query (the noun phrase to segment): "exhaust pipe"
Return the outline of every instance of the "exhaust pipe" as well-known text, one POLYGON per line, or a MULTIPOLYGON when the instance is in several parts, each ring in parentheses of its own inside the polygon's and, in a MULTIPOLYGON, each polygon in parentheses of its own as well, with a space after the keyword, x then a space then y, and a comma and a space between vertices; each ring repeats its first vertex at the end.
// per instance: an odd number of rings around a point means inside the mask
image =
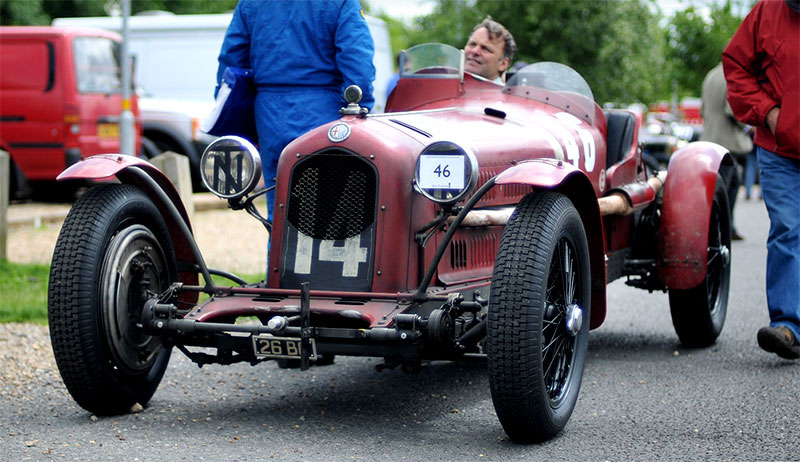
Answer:
MULTIPOLYGON (((489 226, 503 226, 507 224, 515 207, 506 207, 501 209, 485 210, 475 210, 468 213, 460 226, 474 227, 489 226)), ((615 215, 627 215, 643 207, 641 206, 633 206, 628 195, 620 191, 616 191, 608 195, 598 199, 598 205, 602 216, 615 215)), ((650 177, 647 181, 647 185, 651 188, 654 194, 657 194, 663 186, 666 178, 667 171, 662 171, 656 176, 650 177)))

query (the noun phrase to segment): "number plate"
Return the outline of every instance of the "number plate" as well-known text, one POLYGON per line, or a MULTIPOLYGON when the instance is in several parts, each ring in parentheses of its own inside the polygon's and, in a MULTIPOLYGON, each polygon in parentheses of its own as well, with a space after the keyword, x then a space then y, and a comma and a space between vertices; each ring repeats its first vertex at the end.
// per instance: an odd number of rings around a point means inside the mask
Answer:
POLYGON ((99 123, 97 126, 97 132, 99 137, 104 138, 119 138, 119 125, 114 123, 99 123))
MULTIPOLYGON (((262 335, 264 336, 252 336, 253 344, 256 357, 263 358, 301 358, 301 352, 300 347, 301 343, 301 339, 297 338, 273 337, 275 336, 262 335)), ((316 351, 314 339, 309 339, 311 351, 310 359, 316 359, 316 351)))

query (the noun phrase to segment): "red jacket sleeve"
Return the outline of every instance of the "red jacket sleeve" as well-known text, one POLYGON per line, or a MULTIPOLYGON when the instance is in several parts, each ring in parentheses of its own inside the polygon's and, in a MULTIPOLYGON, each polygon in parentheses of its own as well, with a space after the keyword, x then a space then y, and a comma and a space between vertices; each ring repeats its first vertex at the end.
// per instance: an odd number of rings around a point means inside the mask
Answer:
POLYGON ((766 127, 766 116, 770 109, 780 104, 766 90, 758 80, 765 80, 761 74, 761 62, 764 57, 764 51, 761 45, 759 30, 763 8, 763 2, 759 2, 746 17, 723 52, 722 61, 728 89, 728 100, 735 115, 741 122, 755 126, 766 127))

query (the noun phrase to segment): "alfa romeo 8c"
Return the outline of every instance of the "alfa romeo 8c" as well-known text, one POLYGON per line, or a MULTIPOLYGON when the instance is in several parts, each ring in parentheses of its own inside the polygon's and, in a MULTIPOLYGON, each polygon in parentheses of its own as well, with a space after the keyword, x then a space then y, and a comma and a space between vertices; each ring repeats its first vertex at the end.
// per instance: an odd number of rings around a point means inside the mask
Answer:
POLYGON ((713 344, 724 324, 730 279, 730 214, 721 171, 731 165, 730 154, 721 145, 691 142, 673 155, 666 171, 654 172, 644 163, 638 138, 641 122, 632 111, 600 109, 585 79, 568 66, 547 62, 531 64, 501 86, 464 71, 463 52, 443 44, 423 44, 405 51, 400 81, 388 100, 386 113, 371 114, 359 105, 361 89, 348 87, 340 119, 308 131, 285 148, 279 162, 272 223, 256 209, 262 164, 252 141, 234 136, 220 137, 205 150, 200 165, 203 183, 233 209, 246 211, 264 224, 271 242, 264 281, 254 283, 206 265, 175 187, 159 170, 142 160, 117 154, 94 156, 68 168, 59 177, 98 180, 70 209, 53 256, 48 305, 53 351, 68 391, 80 406, 99 415, 124 413, 135 403, 146 404, 154 394, 175 349, 199 365, 276 362, 282 368, 330 364, 336 355, 382 358, 377 368, 396 368, 415 373, 427 360, 486 361, 492 400, 501 426, 515 442, 537 442, 551 438, 566 426, 578 398, 586 359, 588 332, 605 322, 607 284, 622 277, 632 287, 667 293, 675 331, 683 346, 701 347, 713 344))

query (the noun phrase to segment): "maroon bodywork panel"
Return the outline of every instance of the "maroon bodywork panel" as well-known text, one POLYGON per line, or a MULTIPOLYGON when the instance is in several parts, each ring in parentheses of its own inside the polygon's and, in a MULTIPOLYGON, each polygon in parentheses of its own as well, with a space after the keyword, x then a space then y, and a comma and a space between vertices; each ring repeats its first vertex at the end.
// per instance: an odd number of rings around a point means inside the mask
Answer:
POLYGON ((669 166, 667 180, 664 189, 661 223, 658 245, 659 250, 658 271, 660 279, 670 288, 684 290, 694 288, 704 280, 706 273, 707 253, 710 213, 720 165, 724 162, 730 162, 730 158, 726 159, 727 150, 715 143, 697 142, 689 145, 673 154, 669 166))

